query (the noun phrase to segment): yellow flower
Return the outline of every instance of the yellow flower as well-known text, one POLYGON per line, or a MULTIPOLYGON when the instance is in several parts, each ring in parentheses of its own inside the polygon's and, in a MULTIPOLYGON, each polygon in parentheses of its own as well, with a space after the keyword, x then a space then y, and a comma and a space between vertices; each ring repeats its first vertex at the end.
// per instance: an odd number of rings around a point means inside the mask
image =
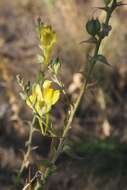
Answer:
POLYGON ((60 95, 60 91, 58 90, 54 90, 51 86, 52 82, 48 80, 46 80, 43 85, 42 94, 44 101, 46 105, 47 112, 51 109, 52 105, 54 105, 58 100, 60 95))
POLYGON ((56 33, 52 30, 51 26, 44 25, 43 24, 39 30, 40 34, 40 46, 43 50, 44 56, 44 63, 47 64, 49 63, 50 56, 52 52, 54 46, 57 40, 56 35, 56 33))
POLYGON ((52 107, 58 100, 60 96, 60 91, 58 90, 54 90, 51 85, 52 85, 52 81, 47 80, 46 79, 41 87, 39 84, 34 84, 32 89, 32 93, 26 100, 27 105, 36 113, 37 113, 41 116, 46 113, 50 111, 52 107))

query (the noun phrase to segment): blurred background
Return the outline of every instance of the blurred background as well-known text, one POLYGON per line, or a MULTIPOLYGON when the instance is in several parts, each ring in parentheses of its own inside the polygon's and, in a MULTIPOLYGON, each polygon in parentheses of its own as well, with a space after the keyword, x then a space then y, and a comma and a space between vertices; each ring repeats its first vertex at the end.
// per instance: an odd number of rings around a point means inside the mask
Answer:
MULTIPOLYGON (((36 32, 36 22, 38 17, 41 17, 42 21, 52 26, 56 32, 58 37, 58 41, 53 55, 58 55, 62 61, 61 79, 64 81, 68 94, 73 97, 77 96, 80 79, 79 73, 87 62, 88 53, 92 50, 93 46, 85 44, 80 44, 81 41, 88 39, 88 34, 86 33, 85 26, 86 21, 92 17, 99 17, 103 21, 104 13, 95 7, 102 6, 102 1, 96 0, 15 0, 0 0, 0 190, 22 189, 26 176, 23 178, 19 187, 14 187, 16 174, 20 167, 25 149, 25 142, 28 137, 28 126, 25 122, 31 119, 31 112, 24 104, 19 95, 19 89, 16 80, 16 75, 21 74, 25 80, 33 80, 37 72, 38 66, 36 62, 36 56, 39 51, 38 46, 38 40, 36 32)), ((97 83, 89 91, 83 99, 74 119, 70 133, 67 142, 69 148, 67 152, 60 157, 57 164, 58 168, 56 172, 50 179, 46 187, 47 190, 112 190, 113 188, 117 190, 127 190, 127 96, 127 24, 126 20, 127 16, 127 8, 123 7, 115 11, 111 20, 112 30, 109 37, 104 40, 100 50, 107 58, 112 68, 103 65, 97 64, 93 76, 93 80, 97 83)), ((48 155, 50 140, 46 138, 42 139, 40 135, 35 133, 33 140, 33 144, 40 147, 30 155, 31 166, 34 173, 34 166, 40 164, 41 160, 48 155)), ((58 131, 66 113, 64 102, 61 102, 54 108, 53 120, 58 131)))

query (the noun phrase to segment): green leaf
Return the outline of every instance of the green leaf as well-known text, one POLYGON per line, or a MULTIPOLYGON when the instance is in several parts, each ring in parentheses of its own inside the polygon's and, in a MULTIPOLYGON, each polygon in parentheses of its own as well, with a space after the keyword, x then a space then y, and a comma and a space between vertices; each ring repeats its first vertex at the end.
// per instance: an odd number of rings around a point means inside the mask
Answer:
POLYGON ((41 84, 44 82, 44 73, 41 71, 39 71, 36 77, 36 81, 41 84))
POLYGON ((109 10, 108 7, 96 7, 99 9, 107 12, 109 10))
POLYGON ((89 44, 93 43, 95 44, 96 42, 97 44, 97 39, 94 37, 92 37, 87 40, 81 41, 80 44, 85 43, 91 43, 89 44))
POLYGON ((59 58, 58 57, 53 61, 52 66, 53 72, 57 75, 61 66, 61 63, 59 58))
POLYGON ((98 61, 109 66, 111 66, 108 62, 105 56, 101 55, 97 55, 96 57, 96 61, 98 61))

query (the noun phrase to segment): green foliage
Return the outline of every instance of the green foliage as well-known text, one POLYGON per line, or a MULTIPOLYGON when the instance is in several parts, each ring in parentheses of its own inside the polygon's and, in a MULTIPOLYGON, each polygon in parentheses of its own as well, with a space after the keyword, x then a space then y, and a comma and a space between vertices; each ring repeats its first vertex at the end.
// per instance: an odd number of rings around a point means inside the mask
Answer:
POLYGON ((57 75, 61 66, 61 62, 59 58, 58 57, 54 60, 53 61, 51 67, 53 72, 54 72, 55 75, 57 75))
POLYGON ((105 56, 98 54, 96 57, 96 61, 98 61, 104 64, 109 65, 110 65, 107 60, 105 56))

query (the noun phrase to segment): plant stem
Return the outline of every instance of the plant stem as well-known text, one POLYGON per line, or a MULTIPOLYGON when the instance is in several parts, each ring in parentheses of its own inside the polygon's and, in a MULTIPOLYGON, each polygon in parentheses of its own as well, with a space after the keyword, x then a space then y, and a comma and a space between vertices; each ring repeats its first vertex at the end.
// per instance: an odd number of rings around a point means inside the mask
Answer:
POLYGON ((46 116, 46 123, 45 132, 45 136, 47 131, 47 130, 49 126, 49 113, 47 111, 46 116))
MULTIPOLYGON (((92 59, 94 60, 91 63, 90 69, 89 69, 87 77, 82 86, 78 97, 74 105, 74 107, 71 107, 71 112, 67 123, 64 129, 62 137, 60 140, 57 150, 56 154, 53 159, 52 162, 54 164, 61 153, 62 151, 65 139, 66 136, 68 132, 71 127, 71 124, 73 120, 75 114, 83 96, 87 89, 87 86, 89 82, 89 80, 93 70, 96 63, 96 59, 92 59)), ((112 5, 109 10, 106 15, 105 22, 104 24, 108 26, 113 10, 114 12, 115 6, 113 1, 112 5)), ((93 57, 94 58, 97 56, 100 48, 100 46, 102 42, 105 37, 102 38, 100 35, 99 38, 96 44, 96 45, 93 57)))
POLYGON ((34 115, 32 122, 30 126, 29 135, 29 137, 27 143, 27 150, 24 156, 24 159, 21 166, 19 173, 20 176, 26 166, 27 161, 28 163, 30 153, 32 149, 32 138, 34 130, 34 125, 36 117, 34 115))
MULTIPOLYGON (((62 153, 65 140, 66 137, 71 127, 72 122, 78 107, 79 107, 79 105, 83 96, 86 92, 89 81, 93 71, 95 65, 97 60, 95 59, 99 52, 100 47, 103 40, 107 35, 98 35, 98 40, 96 44, 94 53, 92 59, 90 61, 90 66, 86 80, 84 78, 84 82, 82 86, 78 97, 73 107, 71 104, 70 109, 70 113, 69 118, 63 132, 62 138, 60 138, 60 140, 59 144, 57 148, 57 150, 52 160, 51 161, 52 164, 55 164, 60 154, 62 153)), ((111 7, 108 7, 108 10, 106 12, 106 16, 104 24, 108 29, 110 19, 113 11, 114 11, 117 6, 116 5, 116 1, 114 0, 112 3, 111 7)), ((46 172, 50 171, 50 167, 48 167, 46 171, 46 172)))

